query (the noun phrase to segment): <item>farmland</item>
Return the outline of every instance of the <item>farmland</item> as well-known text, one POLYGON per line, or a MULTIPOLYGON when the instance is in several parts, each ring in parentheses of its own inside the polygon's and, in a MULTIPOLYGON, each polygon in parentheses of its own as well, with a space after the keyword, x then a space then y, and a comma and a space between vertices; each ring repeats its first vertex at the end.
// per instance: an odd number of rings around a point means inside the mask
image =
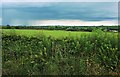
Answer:
POLYGON ((69 31, 55 30, 33 30, 19 29, 3 29, 2 32, 7 35, 12 35, 13 34, 26 36, 30 37, 35 36, 44 35, 48 37, 51 36, 56 38, 69 37, 67 36, 71 37, 69 36, 74 37, 78 37, 82 34, 88 34, 91 32, 76 32, 78 31, 74 32, 69 31))
POLYGON ((120 59, 119 54, 120 56, 120 52, 118 49, 118 33, 106 32, 101 31, 103 30, 97 29, 96 29, 91 32, 85 32, 77 31, 71 32, 73 31, 53 30, 37 30, 17 29, 3 29, 2 32, 2 56, 3 62, 2 71, 3 75, 53 75, 120 75, 120 59))

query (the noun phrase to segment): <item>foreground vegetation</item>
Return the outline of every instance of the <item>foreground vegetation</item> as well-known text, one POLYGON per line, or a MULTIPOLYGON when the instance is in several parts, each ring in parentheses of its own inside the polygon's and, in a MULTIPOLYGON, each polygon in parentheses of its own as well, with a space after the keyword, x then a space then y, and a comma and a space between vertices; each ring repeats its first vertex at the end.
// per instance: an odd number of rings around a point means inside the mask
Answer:
POLYGON ((9 35, 3 33, 2 40, 2 49, 3 69, 2 71, 3 75, 120 75, 120 59, 119 54, 120 56, 120 52, 118 49, 118 39, 117 34, 113 33, 114 34, 104 32, 98 29, 99 30, 94 30, 92 33, 79 35, 81 37, 75 37, 77 38, 67 36, 67 37, 60 38, 56 38, 51 36, 48 37, 42 34, 35 36, 28 37, 28 36, 18 35, 15 33, 11 34, 7 34, 9 35))

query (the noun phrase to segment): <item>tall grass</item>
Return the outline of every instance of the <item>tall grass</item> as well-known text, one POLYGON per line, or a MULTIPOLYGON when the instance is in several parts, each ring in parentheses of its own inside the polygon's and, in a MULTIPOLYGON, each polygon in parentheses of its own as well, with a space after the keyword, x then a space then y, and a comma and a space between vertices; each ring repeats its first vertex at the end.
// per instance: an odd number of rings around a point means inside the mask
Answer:
POLYGON ((118 49, 118 39, 116 34, 112 34, 104 32, 103 32, 100 30, 94 30, 92 33, 88 34, 84 34, 77 38, 70 37, 56 38, 49 36, 51 37, 47 37, 41 34, 38 35, 33 37, 29 37, 17 35, 13 32, 13 34, 9 35, 7 35, 3 34, 2 39, 2 50, 3 68, 2 73, 3 71, 3 75, 120 75, 120 52, 118 49))

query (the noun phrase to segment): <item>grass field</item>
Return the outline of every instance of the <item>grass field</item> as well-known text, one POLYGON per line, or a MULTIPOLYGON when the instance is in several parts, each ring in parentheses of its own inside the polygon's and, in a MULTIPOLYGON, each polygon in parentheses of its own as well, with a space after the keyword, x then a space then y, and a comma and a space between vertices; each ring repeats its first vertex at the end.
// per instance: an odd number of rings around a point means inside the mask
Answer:
POLYGON ((5 75, 30 75, 28 76, 35 75, 120 75, 120 59, 119 54, 120 56, 120 52, 118 49, 118 33, 104 32, 99 29, 95 30, 92 32, 76 32, 52 30, 33 30, 7 29, 3 29, 2 32, 3 32, 2 37, 2 66, 2 74, 5 75), (51 36, 53 37, 48 37, 51 36))
MULTIPOLYGON (((27 37, 35 36, 44 35, 48 37, 51 36, 57 38, 61 38, 64 37, 62 38, 67 37, 80 37, 80 35, 89 34, 92 32, 88 32, 76 31, 69 31, 55 30, 33 30, 29 29, 31 30, 23 29, 2 29, 2 33, 6 34, 7 35, 15 34, 18 35, 29 36, 27 37)), ((107 32, 108 33, 114 35, 116 35, 117 37, 118 33, 108 32, 107 32)))
POLYGON ((72 37, 78 37, 82 34, 87 34, 91 32, 81 32, 73 31, 69 31, 55 30, 33 30, 19 29, 4 29, 1 31, 5 34, 9 35, 10 34, 14 34, 28 36, 28 37, 31 36, 35 36, 44 35, 48 37, 50 36, 58 38, 71 36, 72 37))

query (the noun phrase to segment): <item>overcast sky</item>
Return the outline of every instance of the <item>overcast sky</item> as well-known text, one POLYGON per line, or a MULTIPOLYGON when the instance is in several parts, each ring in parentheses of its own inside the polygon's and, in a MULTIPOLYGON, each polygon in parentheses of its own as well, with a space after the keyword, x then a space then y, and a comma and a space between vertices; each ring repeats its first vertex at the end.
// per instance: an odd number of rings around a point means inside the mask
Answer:
POLYGON ((119 2, 119 0, 0 0, 3 2, 119 2))
POLYGON ((96 3, 94 0, 90 0, 95 2, 75 2, 79 0, 74 0, 74 2, 67 2, 63 2, 63 0, 57 0, 60 2, 55 2, 55 0, 45 0, 44 2, 36 0, 26 0, 23 2, 22 2, 19 0, 4 0, 2 4, 2 7, 0 6, 2 9, 2 15, 0 15, 0 20, 2 20, 2 24, 4 25, 8 24, 13 25, 92 25, 117 25, 118 8, 117 4, 118 6, 117 0, 109 0, 112 2, 108 2, 109 1, 107 0, 103 0, 107 2, 97 2, 96 3))

